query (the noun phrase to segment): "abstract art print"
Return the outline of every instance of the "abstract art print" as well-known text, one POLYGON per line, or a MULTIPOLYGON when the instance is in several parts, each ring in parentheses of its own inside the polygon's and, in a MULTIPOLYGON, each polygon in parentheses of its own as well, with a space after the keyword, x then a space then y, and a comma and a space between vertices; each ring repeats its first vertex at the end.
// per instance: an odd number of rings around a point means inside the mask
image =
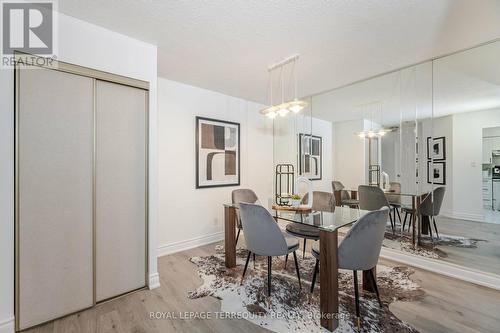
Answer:
POLYGON ((318 136, 307 134, 299 133, 299 175, 303 175, 311 180, 322 180, 322 138, 318 136))
POLYGON ((430 184, 445 185, 446 183, 446 163, 443 161, 428 161, 428 166, 427 164, 428 169, 427 176, 427 182, 430 184))
POLYGON ((214 119, 200 117, 196 117, 196 188, 203 188, 225 186, 238 186, 240 183, 240 124, 214 119))

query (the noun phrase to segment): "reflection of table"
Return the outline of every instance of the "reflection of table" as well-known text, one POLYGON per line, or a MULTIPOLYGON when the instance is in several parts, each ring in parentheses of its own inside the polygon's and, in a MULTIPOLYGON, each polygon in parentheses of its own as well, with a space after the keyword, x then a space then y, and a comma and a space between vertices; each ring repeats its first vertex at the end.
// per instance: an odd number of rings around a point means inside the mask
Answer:
MULTIPOLYGON (((275 210, 275 218, 292 223, 299 223, 309 225, 316 227, 320 230, 320 296, 321 326, 326 328, 331 331, 335 330, 338 326, 338 313, 339 309, 338 290, 338 260, 337 256, 338 244, 338 230, 342 227, 351 225, 367 212, 344 207, 335 210, 335 212, 312 212, 298 213, 294 211, 281 209, 275 210)), ((230 268, 236 266, 235 224, 237 206, 229 204, 224 205, 225 213, 225 266, 230 268)), ((367 272, 363 273, 363 286, 367 291, 372 288, 367 272)))
MULTIPOLYGON (((421 202, 428 193, 400 193, 393 191, 384 191, 385 194, 388 195, 407 197, 411 198, 411 208, 413 213, 411 217, 412 225, 412 244, 416 246, 421 244, 421 233, 428 234, 429 219, 418 214, 421 202)), ((342 190, 334 191, 334 194, 337 205, 340 205, 341 199, 341 194, 342 190)), ((346 191, 350 192, 350 196, 355 199, 358 198, 358 190, 354 189, 349 190, 343 189, 346 191)))

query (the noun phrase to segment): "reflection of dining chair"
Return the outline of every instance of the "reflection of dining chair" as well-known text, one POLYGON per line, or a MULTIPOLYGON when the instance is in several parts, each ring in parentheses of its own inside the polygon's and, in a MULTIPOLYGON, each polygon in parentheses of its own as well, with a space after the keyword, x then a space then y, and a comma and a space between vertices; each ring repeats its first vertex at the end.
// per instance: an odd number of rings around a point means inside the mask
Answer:
MULTIPOLYGON (((427 194, 420 204, 419 214, 429 217, 429 235, 433 241, 432 230, 432 225, 430 225, 431 219, 438 239, 439 239, 439 235, 436 223, 435 217, 439 215, 443 200, 444 200, 445 190, 445 186, 441 186, 434 189, 433 192, 427 194)), ((409 229, 411 226, 411 218, 414 212, 409 208, 403 208, 403 211, 406 213, 403 225, 403 229, 406 222, 406 218, 410 215, 409 229)))
MULTIPOLYGON (((297 237, 304 239, 303 246, 303 259, 305 256, 306 243, 307 239, 311 239, 317 241, 319 238, 319 229, 315 227, 308 225, 296 223, 289 223, 286 227, 286 231, 290 234, 297 237)), ((334 212, 335 208, 335 201, 333 193, 318 191, 313 191, 313 201, 312 210, 317 211, 334 212)), ((303 204, 307 204, 309 195, 307 193, 303 198, 301 202, 303 204)), ((286 259, 285 264, 286 268, 286 266, 286 259)))
POLYGON ((400 216, 401 202, 401 183, 397 182, 390 182, 389 185, 389 193, 386 193, 387 200, 388 200, 390 204, 393 208, 393 220, 396 221, 396 214, 399 219, 400 223, 402 222, 401 215, 400 216), (395 193, 396 194, 391 194, 391 193, 395 193))
POLYGON ((246 261, 242 277, 242 282, 245 275, 248 265, 251 253, 262 256, 267 256, 268 262, 268 297, 271 293, 271 273, 272 257, 286 255, 293 252, 299 286, 301 289, 301 283, 296 251, 299 247, 299 242, 297 238, 283 234, 275 220, 265 208, 259 205, 246 203, 240 203, 240 212, 241 220, 244 230, 244 236, 246 245, 249 252, 246 261))
MULTIPOLYGON (((354 274, 354 289, 355 295, 356 315, 359 323, 360 314, 359 307, 358 280, 357 275, 357 270, 368 271, 374 287, 378 301, 380 306, 382 306, 376 281, 372 269, 376 267, 384 238, 387 216, 389 211, 386 207, 381 209, 371 212, 363 216, 353 225, 339 245, 337 254, 338 260, 338 269, 353 270, 354 274)), ((313 244, 312 253, 316 260, 311 286, 311 293, 313 292, 319 265, 320 251, 318 244, 313 244)))
MULTIPOLYGON (((232 203, 234 204, 238 204, 243 202, 248 203, 255 203, 259 201, 257 196, 253 190, 249 189, 237 189, 232 191, 232 203)), ((237 245, 240 234, 242 227, 241 220, 239 212, 239 210, 236 210, 237 223, 238 233, 237 231, 236 243, 237 245)))
POLYGON ((391 213, 393 208, 390 204, 383 190, 376 186, 361 185, 358 187, 359 203, 359 209, 363 210, 367 210, 371 211, 378 210, 384 207, 388 207, 390 210, 389 215, 391 226, 393 233, 395 232, 395 222, 393 221, 391 213))
POLYGON ((350 195, 348 191, 343 188, 345 188, 343 184, 339 181, 332 181, 332 188, 334 192, 336 191, 340 191, 341 197, 340 196, 341 199, 339 205, 342 206, 348 206, 352 208, 356 208, 359 204, 359 200, 355 199, 351 199, 350 195))

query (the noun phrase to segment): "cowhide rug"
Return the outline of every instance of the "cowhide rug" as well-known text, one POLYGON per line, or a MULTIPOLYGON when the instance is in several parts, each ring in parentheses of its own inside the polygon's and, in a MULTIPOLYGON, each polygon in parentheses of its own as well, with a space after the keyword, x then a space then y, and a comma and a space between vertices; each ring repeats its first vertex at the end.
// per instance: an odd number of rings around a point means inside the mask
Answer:
MULTIPOLYGON (((272 277, 272 291, 271 298, 267 298, 267 258, 257 257, 255 264, 251 260, 243 284, 240 283, 247 252, 241 248, 237 250, 237 266, 231 269, 225 268, 223 247, 217 246, 215 255, 203 257, 194 257, 189 260, 198 266, 198 274, 203 280, 203 285, 189 293, 188 297, 193 299, 202 297, 211 296, 221 300, 221 311, 246 320, 275 332, 329 332, 319 325, 320 314, 319 307, 319 273, 318 275, 315 290, 312 296, 309 292, 315 259, 307 253, 305 260, 298 254, 302 285, 302 291, 299 288, 292 256, 284 269, 284 257, 273 258, 272 277)), ((339 278, 339 327, 335 332, 418 332, 397 318, 389 309, 389 303, 396 301, 414 301, 422 298, 424 293, 417 284, 409 278, 413 271, 406 267, 391 267, 378 265, 377 270, 377 280, 384 307, 380 307, 374 294, 360 292, 362 325, 360 330, 356 329, 353 281, 353 273, 349 271, 340 271, 339 278)))
POLYGON ((430 236, 424 235, 421 236, 421 245, 417 248, 413 247, 410 239, 412 234, 404 232, 402 238, 400 229, 393 234, 392 229, 388 227, 385 234, 386 239, 399 242, 399 244, 388 246, 392 248, 399 245, 399 250, 408 253, 434 259, 444 258, 449 257, 444 247, 475 248, 477 248, 479 242, 488 242, 485 240, 457 236, 440 234, 438 239, 435 235, 431 241, 430 236))

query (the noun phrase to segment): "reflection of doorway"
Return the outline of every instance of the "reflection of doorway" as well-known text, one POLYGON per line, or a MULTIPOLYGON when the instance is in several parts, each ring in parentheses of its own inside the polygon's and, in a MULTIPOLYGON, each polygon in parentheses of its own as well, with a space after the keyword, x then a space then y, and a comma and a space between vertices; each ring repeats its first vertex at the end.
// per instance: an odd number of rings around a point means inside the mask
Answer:
POLYGON ((483 204, 484 217, 486 222, 500 223, 500 127, 493 127, 489 128, 483 128, 482 133, 482 145, 482 182, 483 204))

